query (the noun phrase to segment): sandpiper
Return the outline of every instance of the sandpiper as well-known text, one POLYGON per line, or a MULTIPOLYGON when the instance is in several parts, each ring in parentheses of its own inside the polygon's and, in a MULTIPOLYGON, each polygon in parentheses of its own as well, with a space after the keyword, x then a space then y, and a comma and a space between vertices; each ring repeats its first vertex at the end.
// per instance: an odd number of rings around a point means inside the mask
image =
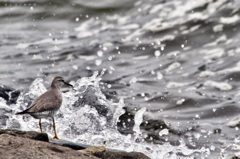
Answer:
POLYGON ((35 100, 27 109, 21 112, 15 113, 18 114, 29 114, 34 117, 34 118, 39 119, 39 124, 41 132, 42 132, 41 118, 44 118, 51 117, 53 121, 53 125, 55 136, 52 138, 57 139, 59 139, 57 135, 55 126, 54 115, 56 112, 60 107, 62 103, 62 95, 60 89, 63 84, 73 87, 71 84, 65 82, 63 78, 63 77, 58 76, 53 79, 50 89, 43 94, 37 98, 35 100))

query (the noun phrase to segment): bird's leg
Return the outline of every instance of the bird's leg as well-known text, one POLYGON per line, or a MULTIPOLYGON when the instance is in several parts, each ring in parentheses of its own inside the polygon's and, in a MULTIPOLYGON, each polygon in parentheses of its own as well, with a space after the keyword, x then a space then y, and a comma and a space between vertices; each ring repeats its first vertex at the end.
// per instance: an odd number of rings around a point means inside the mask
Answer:
POLYGON ((42 128, 41 119, 39 120, 39 124, 41 132, 42 133, 43 133, 42 128))
POLYGON ((53 139, 59 139, 56 132, 55 123, 54 118, 52 118, 53 120, 53 125, 55 136, 54 135, 53 139))

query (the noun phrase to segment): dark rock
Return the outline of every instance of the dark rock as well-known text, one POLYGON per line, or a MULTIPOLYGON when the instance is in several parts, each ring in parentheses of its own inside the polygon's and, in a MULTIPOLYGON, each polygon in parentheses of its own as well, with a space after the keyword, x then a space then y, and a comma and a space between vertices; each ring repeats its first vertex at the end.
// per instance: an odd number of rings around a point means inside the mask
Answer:
POLYGON ((19 94, 20 96, 20 91, 16 90, 15 90, 12 88, 4 85, 0 85, 0 97, 1 97, 6 100, 8 105, 12 104, 16 104, 16 102, 18 98, 19 94))
POLYGON ((1 159, 16 158, 30 158, 28 159, 37 158, 61 158, 82 159, 98 159, 98 158, 89 154, 84 154, 70 148, 52 144, 47 142, 38 141, 27 138, 23 138, 18 136, 14 136, 9 134, 1 134, 0 137, 0 153, 1 159))
POLYGON ((129 153, 125 152, 97 152, 95 153, 94 154, 94 155, 102 159, 150 159, 150 158, 143 154, 144 153, 134 152, 129 153))
POLYGON ((220 134, 221 133, 221 129, 219 127, 218 129, 214 129, 214 134, 220 134))
MULTIPOLYGON (((99 98, 99 97, 95 95, 96 91, 96 88, 90 85, 90 87, 89 85, 83 94, 80 94, 80 96, 83 96, 77 100, 73 105, 75 107, 80 107, 86 105, 88 105, 92 107, 96 108, 96 109, 100 115, 105 116, 107 116, 109 112, 109 108, 108 108, 100 103, 99 98)), ((85 89, 84 87, 83 90, 85 89)), ((82 91, 81 89, 80 91, 82 91)))
POLYGON ((235 156, 234 156, 230 159, 240 159, 239 157, 235 156))
POLYGON ((79 150, 79 152, 84 153, 86 153, 94 155, 95 153, 99 153, 108 152, 108 150, 103 146, 92 146, 94 147, 90 147, 82 150, 79 150))
POLYGON ((50 137, 49 142, 55 144, 62 146, 71 148, 75 150, 81 150, 85 149, 89 147, 91 147, 91 145, 87 145, 78 143, 76 143, 69 141, 63 140, 59 140, 51 139, 50 137))
POLYGON ((40 133, 33 131, 23 131, 12 129, 0 129, 0 135, 5 134, 6 134, 19 137, 32 139, 37 140, 44 141, 48 142, 49 141, 48 136, 46 133, 40 133))
POLYGON ((11 129, 20 129, 21 126, 18 120, 14 119, 9 123, 8 127, 11 129))
POLYGON ((0 115, 0 129, 2 126, 6 126, 6 122, 9 117, 6 115, 0 115))

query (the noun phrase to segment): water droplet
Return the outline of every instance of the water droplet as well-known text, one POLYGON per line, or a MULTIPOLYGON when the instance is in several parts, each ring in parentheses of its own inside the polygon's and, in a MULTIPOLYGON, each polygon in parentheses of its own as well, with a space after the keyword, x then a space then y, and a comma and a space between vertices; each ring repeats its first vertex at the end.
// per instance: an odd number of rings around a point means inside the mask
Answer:
POLYGON ((108 48, 104 46, 103 49, 105 52, 108 48))
POLYGON ((157 49, 154 53, 157 59, 161 54, 162 53, 158 50, 157 49))
POLYGON ((111 55, 110 57, 109 55, 108 60, 111 61, 113 57, 111 55))
POLYGON ((108 84, 107 87, 110 88, 111 88, 111 84, 108 84))
POLYGON ((102 51, 98 51, 97 54, 99 57, 102 57, 103 53, 102 51))
POLYGON ((73 67, 73 69, 77 70, 78 68, 78 66, 76 65, 71 66, 73 67))
POLYGON ((97 59, 95 62, 95 63, 97 66, 101 65, 102 61, 101 59, 97 59))
POLYGON ((160 80, 163 78, 163 74, 162 76, 161 72, 157 72, 157 79, 160 80))

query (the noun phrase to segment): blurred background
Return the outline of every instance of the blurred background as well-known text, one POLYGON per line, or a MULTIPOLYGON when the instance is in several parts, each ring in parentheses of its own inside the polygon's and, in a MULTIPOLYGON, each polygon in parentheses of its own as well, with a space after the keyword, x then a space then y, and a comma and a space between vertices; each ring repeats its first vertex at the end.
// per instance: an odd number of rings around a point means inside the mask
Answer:
POLYGON ((188 0, 86 0, 0 0, 0 83, 22 91, 27 91, 30 85, 36 78, 40 77, 44 79, 46 87, 49 87, 52 78, 57 75, 63 76, 68 81, 75 81, 83 77, 90 77, 94 71, 101 71, 106 69, 101 81, 101 87, 107 98, 117 102, 120 98, 124 99, 126 113, 121 116, 118 125, 118 131, 124 134, 133 134, 134 113, 141 108, 146 107, 141 129, 145 134, 145 141, 155 144, 162 144, 168 142, 173 145, 179 145, 182 138, 190 149, 210 148, 212 156, 230 157, 234 154, 239 155, 239 134, 240 118, 239 114, 240 90, 239 84, 240 74, 240 49, 239 45, 240 25, 240 0, 200 0, 196 1, 188 0), (167 130, 167 137, 162 135, 167 130))

